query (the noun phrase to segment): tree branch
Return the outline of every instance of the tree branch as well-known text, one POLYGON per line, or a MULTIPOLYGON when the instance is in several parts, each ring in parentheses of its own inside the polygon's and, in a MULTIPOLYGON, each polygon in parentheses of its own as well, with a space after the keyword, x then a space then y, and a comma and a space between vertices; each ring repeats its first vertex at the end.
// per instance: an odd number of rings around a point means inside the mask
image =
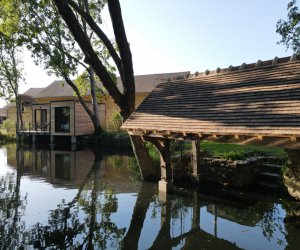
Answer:
POLYGON ((124 70, 124 75, 125 81, 123 82, 124 88, 124 95, 129 107, 128 113, 129 112, 128 116, 134 111, 135 107, 135 90, 134 73, 133 68, 132 57, 124 26, 119 0, 108 0, 108 6, 112 22, 114 32, 117 44, 119 49, 122 62, 124 70))
POLYGON ((109 52, 112 57, 113 61, 114 61, 119 72, 123 83, 124 80, 125 81, 124 75, 124 71, 121 59, 120 58, 116 51, 111 42, 106 35, 97 24, 93 19, 90 14, 86 12, 72 0, 67 0, 67 1, 72 8, 81 16, 82 16, 90 27, 101 40, 109 52))
POLYGON ((70 31, 73 35, 76 41, 85 55, 88 62, 93 68, 95 72, 98 76, 109 93, 113 98, 116 103, 121 109, 124 105, 124 101, 122 95, 104 66, 100 60, 82 29, 76 17, 71 8, 67 3, 66 0, 53 0, 60 14, 64 20, 70 31))

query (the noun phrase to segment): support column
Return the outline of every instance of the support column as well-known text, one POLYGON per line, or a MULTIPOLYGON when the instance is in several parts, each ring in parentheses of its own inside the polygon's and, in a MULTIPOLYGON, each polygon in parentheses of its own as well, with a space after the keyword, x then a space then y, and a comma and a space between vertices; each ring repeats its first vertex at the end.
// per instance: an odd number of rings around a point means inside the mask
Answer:
POLYGON ((53 145, 55 144, 55 136, 51 135, 50 138, 50 144, 53 145))
POLYGON ((193 182, 198 183, 200 182, 200 140, 198 139, 192 141, 192 176, 191 174, 192 180, 193 182))
POLYGON ((161 179, 158 184, 159 190, 159 192, 165 193, 165 194, 173 191, 173 184, 171 167, 170 154, 170 140, 165 138, 144 137, 144 139, 152 143, 158 150, 160 154, 160 171, 161 179))
POLYGON ((71 136, 71 142, 72 144, 76 144, 77 142, 77 137, 75 136, 71 136))
POLYGON ((32 134, 32 144, 34 145, 36 142, 36 135, 34 134, 32 134))
POLYGON ((173 190, 173 184, 171 167, 170 156, 170 140, 166 139, 161 139, 156 141, 159 143, 159 146, 156 145, 160 153, 160 161, 161 175, 161 179, 159 182, 159 192, 166 193, 172 192, 173 190))
POLYGON ((195 191, 193 194, 193 212, 192 221, 191 226, 192 224, 192 229, 200 229, 200 201, 198 195, 197 191, 196 193, 195 191))

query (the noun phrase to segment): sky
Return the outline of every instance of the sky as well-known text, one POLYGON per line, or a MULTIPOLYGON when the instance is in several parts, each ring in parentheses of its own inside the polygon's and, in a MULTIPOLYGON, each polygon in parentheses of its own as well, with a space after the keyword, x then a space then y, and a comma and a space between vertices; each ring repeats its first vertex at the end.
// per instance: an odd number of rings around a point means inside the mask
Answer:
MULTIPOLYGON (((214 70, 219 67, 224 69, 230 65, 236 66, 244 63, 252 63, 258 60, 265 60, 272 59, 276 56, 281 57, 292 55, 292 51, 288 51, 284 45, 277 45, 280 37, 276 32, 276 24, 278 20, 287 16, 287 4, 289 0, 186 0, 120 0, 125 27, 133 57, 134 72, 136 75, 185 71, 197 71, 214 70)), ((29 88, 40 87, 45 87, 55 80, 56 76, 49 76, 43 68, 35 65, 32 60, 29 51, 24 54, 24 69, 26 84, 22 83, 20 87, 20 94, 29 88)), ((103 29, 112 37, 113 32, 108 18, 108 14, 104 13, 104 19, 103 29)), ((6 104, 0 100, 0 107, 6 104)))

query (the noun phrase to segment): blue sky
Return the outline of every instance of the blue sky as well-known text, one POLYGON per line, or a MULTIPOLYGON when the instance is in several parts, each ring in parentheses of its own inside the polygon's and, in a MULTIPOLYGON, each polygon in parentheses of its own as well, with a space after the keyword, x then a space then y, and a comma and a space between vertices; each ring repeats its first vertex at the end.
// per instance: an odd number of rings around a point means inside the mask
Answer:
MULTIPOLYGON (((204 71, 208 69, 214 70, 218 67, 224 68, 229 66, 255 62, 259 59, 264 60, 291 55, 292 51, 286 51, 285 46, 276 44, 280 39, 276 31, 276 23, 281 18, 285 18, 287 14, 286 6, 289 0, 185 0, 142 0, 120 0, 127 34, 131 47, 135 74, 145 74, 182 71, 204 71)), ((21 85, 21 93, 31 87, 44 87, 51 83, 56 77, 48 76, 45 70, 34 65, 28 53, 24 56, 26 79, 26 84, 21 85)), ((109 21, 105 21, 103 27, 111 36, 113 33, 109 21)), ((0 104, 3 107, 3 100, 0 104)))

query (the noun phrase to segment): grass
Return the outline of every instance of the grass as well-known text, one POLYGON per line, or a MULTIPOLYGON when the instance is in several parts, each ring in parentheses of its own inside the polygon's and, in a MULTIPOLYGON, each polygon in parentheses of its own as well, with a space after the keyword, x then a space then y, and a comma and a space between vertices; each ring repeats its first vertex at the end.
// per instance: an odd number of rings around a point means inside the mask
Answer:
POLYGON ((251 145, 241 145, 237 144, 221 143, 204 141, 200 144, 201 149, 208 151, 212 156, 223 158, 236 160, 241 159, 243 159, 250 156, 259 155, 266 155, 273 156, 280 159, 284 162, 287 158, 287 154, 285 152, 283 148, 267 147, 251 145))

